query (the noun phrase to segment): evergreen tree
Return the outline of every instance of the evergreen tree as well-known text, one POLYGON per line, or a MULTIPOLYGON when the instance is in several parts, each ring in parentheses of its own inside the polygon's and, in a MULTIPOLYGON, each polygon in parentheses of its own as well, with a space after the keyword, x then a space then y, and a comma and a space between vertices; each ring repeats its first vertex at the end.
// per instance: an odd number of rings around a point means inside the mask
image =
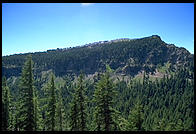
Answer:
POLYGON ((60 89, 58 96, 57 111, 57 122, 58 130, 61 131, 63 130, 63 125, 62 127, 63 123, 63 110, 64 112, 63 107, 62 93, 62 89, 60 86, 59 91, 60 89))
POLYGON ((99 130, 104 131, 111 131, 115 126, 114 120, 113 120, 112 116, 114 112, 113 108, 112 110, 113 104, 113 98, 114 98, 116 93, 114 88, 116 87, 114 85, 110 78, 110 76, 111 70, 109 66, 106 66, 106 73, 101 76, 101 78, 96 85, 96 88, 94 94, 94 100, 93 100, 95 103, 95 112, 94 110, 95 122, 96 126, 95 129, 99 131, 99 130))
POLYGON ((10 99, 9 104, 9 130, 12 131, 14 130, 15 122, 15 111, 16 113, 15 108, 15 102, 13 96, 10 91, 7 93, 11 94, 9 96, 9 101, 10 99))
POLYGON ((143 108, 141 104, 138 102, 134 105, 134 106, 132 110, 131 110, 128 118, 129 124, 129 129, 132 130, 140 130, 138 131, 142 130, 142 125, 144 118, 143 112, 143 108))
POLYGON ((87 108, 86 104, 87 102, 86 97, 85 93, 86 95, 86 90, 84 84, 84 75, 81 73, 79 77, 77 87, 76 87, 73 95, 73 99, 71 105, 71 130, 76 130, 83 131, 87 130, 86 124, 87 124, 86 118, 87 118, 86 110, 87 108))
POLYGON ((78 103, 77 97, 75 91, 72 95, 73 99, 72 97, 72 102, 70 104, 71 109, 70 114, 70 121, 71 119, 70 123, 71 131, 78 131, 79 129, 78 130, 79 126, 78 123, 79 125, 78 120, 78 105, 77 101, 78 103))
POLYGON ((9 130, 10 120, 10 93, 8 85, 7 87, 7 82, 5 77, 3 77, 2 82, 2 91, 3 89, 2 94, 2 130, 7 131, 9 130))
POLYGON ((47 101, 48 101, 47 108, 46 119, 46 123, 45 125, 47 126, 45 126, 47 130, 54 131, 55 125, 55 119, 56 105, 55 90, 54 78, 54 74, 51 74, 51 78, 49 82, 48 83, 48 96, 49 94, 47 101))
POLYGON ((34 118, 35 126, 34 130, 40 130, 41 122, 41 116, 40 112, 41 114, 40 108, 38 95, 37 90, 34 90, 34 100, 33 98, 34 102, 34 118))
POLYGON ((15 117, 14 127, 14 131, 20 131, 21 130, 21 126, 20 123, 22 123, 21 118, 20 120, 20 115, 21 111, 20 113, 21 109, 18 108, 20 108, 19 104, 20 104, 19 98, 16 99, 18 100, 14 103, 15 105, 15 113, 14 117, 15 117))
POLYGON ((78 90, 77 88, 78 96, 78 100, 79 110, 78 108, 79 112, 79 116, 80 122, 79 120, 80 130, 82 131, 86 130, 86 115, 87 117, 86 112, 87 112, 86 109, 86 94, 85 96, 86 91, 84 85, 84 74, 81 73, 79 77, 78 84, 78 90))
POLYGON ((22 73, 20 84, 19 95, 20 95, 19 100, 19 107, 18 118, 19 130, 33 131, 35 126, 34 111, 33 94, 34 87, 33 70, 33 65, 32 56, 30 55, 27 56, 27 60, 25 63, 23 68, 22 73))

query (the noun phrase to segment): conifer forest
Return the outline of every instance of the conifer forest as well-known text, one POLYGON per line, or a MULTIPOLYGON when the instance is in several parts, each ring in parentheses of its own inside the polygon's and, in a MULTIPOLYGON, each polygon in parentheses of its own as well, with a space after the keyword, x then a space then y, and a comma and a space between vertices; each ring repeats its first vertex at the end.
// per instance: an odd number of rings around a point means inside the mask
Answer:
POLYGON ((159 36, 154 36, 135 40, 124 39, 111 42, 107 41, 64 50, 60 49, 28 54, 20 54, 8 56, 2 56, 2 125, 1 127, 3 131, 194 131, 194 59, 193 55, 183 48, 178 48, 171 44, 167 44, 162 41, 159 36))

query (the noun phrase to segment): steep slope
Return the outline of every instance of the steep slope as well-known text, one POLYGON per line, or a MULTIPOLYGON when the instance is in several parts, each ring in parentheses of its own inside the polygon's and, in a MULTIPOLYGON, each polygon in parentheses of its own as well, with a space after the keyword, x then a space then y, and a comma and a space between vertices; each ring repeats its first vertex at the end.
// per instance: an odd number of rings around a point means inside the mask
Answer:
MULTIPOLYGON (((179 48, 172 44, 166 44, 157 34, 152 36, 139 39, 120 39, 108 41, 102 41, 78 47, 71 48, 67 49, 63 49, 49 50, 46 52, 40 52, 32 53, 33 61, 35 62, 35 66, 34 70, 36 75, 40 75, 42 71, 46 71, 52 69, 57 76, 62 76, 68 74, 74 74, 78 75, 81 69, 87 74, 93 74, 97 72, 105 70, 105 63, 109 64, 117 73, 129 75, 133 76, 144 70, 144 71, 149 72, 155 72, 158 66, 162 66, 167 63, 171 64, 169 69, 174 71, 180 67, 184 66, 187 67, 193 71, 194 56, 188 52, 185 48, 179 48)), ((18 55, 4 56, 2 58, 2 74, 7 77, 14 76, 19 76, 21 72, 21 68, 24 63, 27 54, 16 54, 18 55)))

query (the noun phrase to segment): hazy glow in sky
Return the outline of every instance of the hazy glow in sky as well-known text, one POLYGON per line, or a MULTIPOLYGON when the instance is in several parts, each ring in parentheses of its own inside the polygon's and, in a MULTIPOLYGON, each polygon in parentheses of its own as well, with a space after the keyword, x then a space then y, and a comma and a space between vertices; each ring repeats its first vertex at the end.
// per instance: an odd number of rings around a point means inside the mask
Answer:
POLYGON ((45 3, 3 3, 2 6, 2 56, 6 55, 31 52, 44 51, 51 49, 71 47, 99 41, 116 39, 117 38, 139 38, 154 35, 159 35, 164 42, 174 44, 180 47, 184 47, 194 54, 194 3, 163 3, 165 4, 148 3, 106 3, 45 3))

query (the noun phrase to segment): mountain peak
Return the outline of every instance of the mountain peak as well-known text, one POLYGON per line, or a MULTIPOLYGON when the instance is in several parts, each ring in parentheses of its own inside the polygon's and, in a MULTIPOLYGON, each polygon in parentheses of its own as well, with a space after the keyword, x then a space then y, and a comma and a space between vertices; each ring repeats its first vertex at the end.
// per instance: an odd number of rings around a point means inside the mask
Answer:
POLYGON ((151 39, 159 41, 162 41, 160 36, 158 35, 153 35, 146 37, 140 39, 150 39, 151 41, 151 39))
POLYGON ((152 38, 161 40, 160 36, 156 35, 151 35, 153 36, 149 36, 152 38))

